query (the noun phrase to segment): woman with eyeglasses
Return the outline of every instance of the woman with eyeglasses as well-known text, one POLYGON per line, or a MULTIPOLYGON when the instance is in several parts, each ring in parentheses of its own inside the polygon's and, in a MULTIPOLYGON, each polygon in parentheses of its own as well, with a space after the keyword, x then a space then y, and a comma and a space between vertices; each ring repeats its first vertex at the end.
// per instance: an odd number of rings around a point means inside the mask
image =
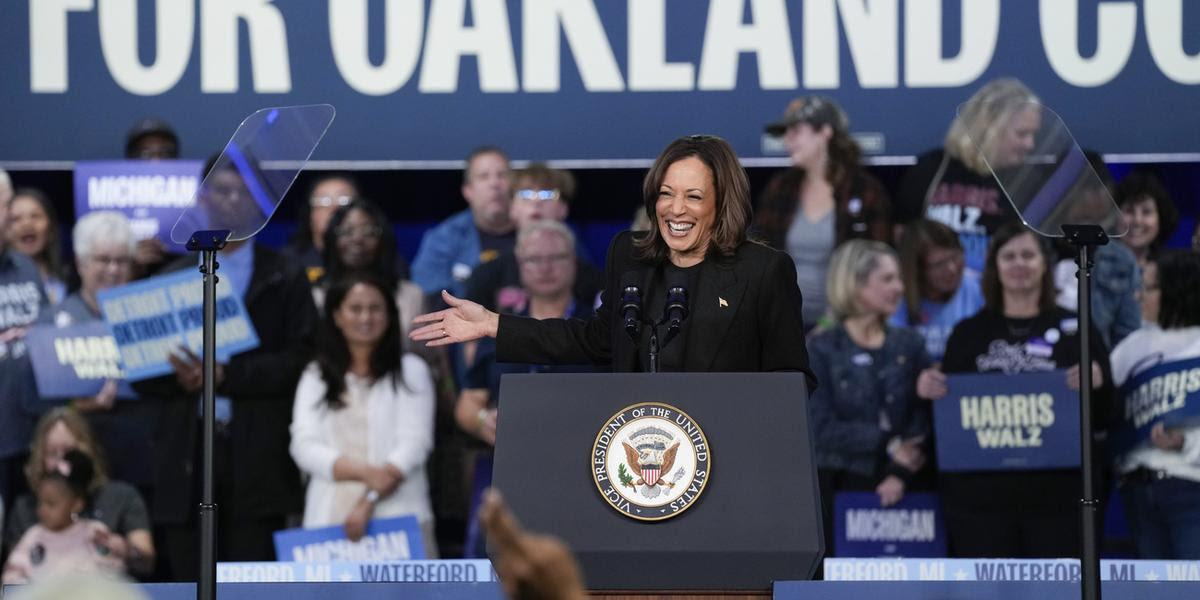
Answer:
MULTIPOLYGON (((86 214, 76 222, 72 236, 76 265, 81 281, 81 288, 45 314, 45 319, 59 328, 103 320, 97 296, 102 290, 128 283, 132 279, 136 241, 130 222, 123 214, 113 211, 99 211, 86 214)), ((106 451, 112 475, 136 485, 144 492, 148 492, 151 479, 149 459, 151 442, 149 433, 155 417, 154 406, 150 403, 137 401, 131 391, 119 392, 119 380, 107 379, 94 396, 71 399, 71 405, 86 417, 106 451)), ((114 359, 112 366, 115 370, 118 365, 114 359)))
POLYGON ((889 240, 891 235, 890 204, 885 189, 860 163, 861 150, 849 133, 848 117, 832 99, 822 96, 805 96, 792 101, 779 121, 767 125, 766 132, 782 138, 793 167, 772 178, 759 203, 755 223, 772 247, 787 252, 796 264, 799 287, 805 299, 804 324, 811 329, 826 313, 826 275, 831 254, 842 242, 851 239, 889 240))
POLYGON ((324 275, 325 265, 323 255, 325 240, 325 232, 331 217, 337 209, 348 204, 360 196, 356 182, 349 175, 341 174, 328 174, 315 180, 306 201, 299 206, 296 216, 297 228, 284 250, 303 265, 311 283, 316 283, 324 275))
POLYGON ((902 236, 899 253, 904 292, 898 308, 891 317, 890 324, 899 327, 910 327, 923 336, 927 351, 934 362, 940 362, 944 353, 946 341, 955 325, 960 321, 975 314, 984 304, 978 275, 965 269, 965 257, 963 248, 956 233, 945 224, 922 218, 909 225, 902 236))
POLYGON ((403 334, 407 334, 413 317, 424 311, 424 297, 420 288, 410 281, 402 278, 394 234, 384 212, 375 204, 365 199, 355 199, 333 211, 325 228, 323 242, 324 275, 313 288, 314 300, 319 310, 323 305, 325 291, 328 285, 349 273, 360 270, 368 271, 390 284, 401 315, 400 327, 403 334))

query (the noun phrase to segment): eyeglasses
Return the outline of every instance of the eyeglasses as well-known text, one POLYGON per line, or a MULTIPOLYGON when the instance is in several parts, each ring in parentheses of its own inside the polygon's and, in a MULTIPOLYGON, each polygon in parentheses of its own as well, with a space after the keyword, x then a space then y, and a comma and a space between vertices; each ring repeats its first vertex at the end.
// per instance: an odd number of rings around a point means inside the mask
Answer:
POLYGON ((357 227, 342 226, 335 230, 336 237, 349 238, 355 237, 362 238, 376 238, 380 236, 382 232, 382 228, 377 226, 355 226, 357 227))
POLYGON ((531 201, 538 201, 547 202, 559 200, 561 197, 559 190, 547 189, 520 189, 515 192, 515 197, 520 200, 531 201))
POLYGON ((309 199, 310 207, 318 207, 345 206, 349 204, 354 200, 354 196, 342 195, 340 196, 315 196, 309 199))
POLYGON ((125 256, 115 256, 93 255, 87 258, 92 262, 101 266, 107 266, 126 267, 132 264, 132 260, 131 257, 125 256))
POLYGON ((940 260, 936 261, 925 261, 925 268, 929 271, 939 271, 951 268, 959 268, 965 261, 965 256, 963 252, 959 252, 940 260))
POLYGON ((540 267, 550 265, 558 266, 566 263, 572 259, 571 253, 557 253, 559 254, 543 255, 519 256, 518 259, 520 266, 528 268, 540 267))

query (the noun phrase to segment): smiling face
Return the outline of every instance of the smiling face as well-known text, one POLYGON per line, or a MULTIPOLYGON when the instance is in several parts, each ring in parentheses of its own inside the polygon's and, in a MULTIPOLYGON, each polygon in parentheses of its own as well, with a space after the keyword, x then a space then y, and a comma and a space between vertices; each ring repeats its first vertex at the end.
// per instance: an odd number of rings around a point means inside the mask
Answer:
POLYGON ((85 294, 93 296, 99 291, 126 283, 131 279, 133 256, 127 244, 107 239, 98 239, 93 242, 90 255, 77 257, 76 261, 81 281, 81 289, 85 294))
POLYGON ((703 260, 709 246, 717 212, 715 186, 712 171, 698 158, 691 156, 675 162, 668 167, 659 188, 656 210, 657 222, 660 234, 668 246, 670 259, 676 266, 685 267, 693 266, 703 260))
POLYGON ((1127 234, 1122 238, 1125 244, 1138 253, 1143 253, 1152 246, 1159 234, 1160 228, 1160 221, 1156 203, 1154 199, 1148 196, 1144 196, 1134 200, 1126 202, 1121 207, 1122 213, 1129 228, 1127 234))
POLYGON ((20 252, 29 256, 37 256, 45 249, 49 236, 50 219, 40 203, 32 197, 17 195, 9 202, 7 230, 6 235, 9 245, 20 252))
POLYGON ((337 251, 343 263, 350 268, 361 268, 366 266, 374 260, 379 246, 379 242, 382 231, 380 227, 366 211, 355 208, 348 212, 335 231, 337 251))
POLYGON ((998 249, 996 257, 997 270, 1001 286, 1005 292, 1027 293, 1040 291, 1044 274, 1047 267, 1042 251, 1032 233, 1027 232, 1014 237, 998 249))
POLYGON ((382 337, 388 325, 388 311, 385 303, 388 301, 378 289, 368 284, 359 282, 351 287, 342 302, 334 312, 334 322, 341 332, 350 346, 359 346, 374 347, 382 337))
POLYGON ((883 318, 887 318, 895 312, 903 295, 904 289, 897 260, 889 254, 879 254, 875 260, 875 266, 869 273, 865 281, 859 288, 856 295, 856 303, 861 314, 867 314, 883 318))

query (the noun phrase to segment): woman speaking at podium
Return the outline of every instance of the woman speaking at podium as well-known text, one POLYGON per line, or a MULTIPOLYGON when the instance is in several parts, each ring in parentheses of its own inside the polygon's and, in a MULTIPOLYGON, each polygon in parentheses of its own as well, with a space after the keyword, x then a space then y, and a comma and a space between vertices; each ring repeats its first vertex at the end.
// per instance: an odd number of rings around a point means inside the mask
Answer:
POLYGON ((811 389, 817 384, 809 368, 801 312, 801 298, 793 263, 787 255, 747 238, 747 229, 752 219, 748 179, 729 144, 716 136, 687 136, 673 141, 656 160, 643 181, 644 208, 652 226, 649 232, 618 234, 608 248, 603 302, 592 318, 537 320, 495 313, 442 291, 449 308, 416 318, 423 326, 411 332, 411 338, 436 346, 469 341, 488 336, 497 338, 497 360, 535 364, 590 363, 609 366, 616 372, 651 371, 651 333, 669 305, 678 304, 682 288, 687 315, 675 336, 666 336, 666 328, 659 328, 662 345, 658 358, 658 370, 680 372, 739 372, 804 371, 811 389))

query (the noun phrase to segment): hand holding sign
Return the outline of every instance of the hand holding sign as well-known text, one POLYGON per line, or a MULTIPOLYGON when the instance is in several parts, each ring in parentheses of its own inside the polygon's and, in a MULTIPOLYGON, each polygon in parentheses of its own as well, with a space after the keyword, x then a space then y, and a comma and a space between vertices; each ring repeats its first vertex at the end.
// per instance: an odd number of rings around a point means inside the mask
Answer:
POLYGON ((894 475, 889 475, 876 487, 876 492, 880 499, 881 506, 885 507, 889 507, 897 503, 903 498, 905 490, 905 485, 903 481, 894 475))
POLYGON ((101 389, 95 396, 88 398, 81 398, 72 403, 73 407, 83 412, 102 411, 110 410, 114 405, 118 389, 118 381, 109 379, 105 381, 101 389))
MULTIPOLYGON (((1068 388, 1076 391, 1080 389, 1080 371, 1078 363, 1068 369, 1066 375, 1068 388)), ((1104 381, 1102 371, 1099 365, 1096 361, 1092 361, 1092 388, 1095 389, 1102 387, 1104 381)))
POLYGON ((940 371, 940 363, 925 369, 919 374, 917 382, 917 395, 922 398, 928 400, 937 400, 945 396, 947 392, 946 378, 945 374, 940 371))
MULTIPOLYGON (((178 354, 168 354, 167 360, 175 372, 178 384, 187 392, 191 393, 199 391, 203 386, 203 361, 187 347, 180 345, 178 349, 182 355, 178 354)), ((218 362, 215 366, 215 376, 214 387, 221 385, 224 380, 224 366, 218 362)))
POLYGON ((1153 427, 1151 431, 1151 442, 1158 448, 1170 452, 1178 452, 1182 450, 1184 443, 1184 437, 1182 432, 1177 429, 1172 429, 1168 430, 1163 422, 1158 422, 1153 427))
POLYGON ((343 528, 346 536, 351 542, 356 542, 363 538, 366 532, 368 524, 373 513, 374 505, 373 503, 364 498, 358 502, 343 525, 343 528))

